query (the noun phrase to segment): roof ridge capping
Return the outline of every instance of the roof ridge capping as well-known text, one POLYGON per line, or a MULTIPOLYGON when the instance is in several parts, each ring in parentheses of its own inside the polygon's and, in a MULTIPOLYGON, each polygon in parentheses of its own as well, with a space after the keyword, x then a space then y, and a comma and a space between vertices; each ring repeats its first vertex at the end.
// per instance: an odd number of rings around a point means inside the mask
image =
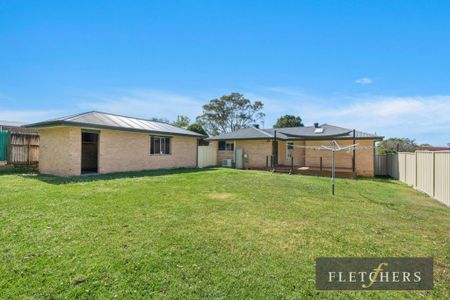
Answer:
POLYGON ((130 130, 145 132, 152 132, 179 135, 186 135, 200 137, 206 137, 206 136, 190 130, 170 124, 171 123, 159 121, 122 115, 97 111, 94 110, 86 112, 67 116, 60 118, 53 119, 25 125, 24 127, 32 128, 35 127, 46 127, 54 125, 57 126, 65 125, 80 126, 92 126, 102 128, 130 130), (116 123, 118 122, 109 122, 105 120, 108 116, 113 117, 118 117, 128 119, 130 123, 132 119, 135 120, 144 122, 148 122, 148 126, 121 126, 116 123), (89 120, 83 120, 83 117, 100 119, 100 122, 93 122, 89 120))

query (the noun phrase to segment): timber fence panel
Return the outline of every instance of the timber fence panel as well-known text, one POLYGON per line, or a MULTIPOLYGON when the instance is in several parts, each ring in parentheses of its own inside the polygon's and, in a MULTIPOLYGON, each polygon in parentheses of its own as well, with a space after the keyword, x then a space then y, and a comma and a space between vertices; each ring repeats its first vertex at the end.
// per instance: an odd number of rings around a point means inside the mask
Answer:
POLYGON ((14 132, 10 134, 10 145, 9 163, 16 164, 33 164, 39 162, 39 135, 30 133, 14 132))

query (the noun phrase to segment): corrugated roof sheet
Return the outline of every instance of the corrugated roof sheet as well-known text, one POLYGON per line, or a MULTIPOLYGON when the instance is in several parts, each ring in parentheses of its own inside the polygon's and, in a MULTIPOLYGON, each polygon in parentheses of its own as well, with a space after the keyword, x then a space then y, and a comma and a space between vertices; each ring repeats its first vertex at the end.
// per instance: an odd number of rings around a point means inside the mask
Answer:
POLYGON ((136 118, 100 112, 93 111, 89 112, 41 122, 27 125, 24 127, 36 128, 61 125, 83 126, 93 128, 107 128, 121 130, 127 130, 140 131, 178 135, 186 135, 190 136, 203 137, 203 135, 167 123, 136 118))
MULTIPOLYGON (((277 139, 283 140, 302 139, 345 139, 352 138, 352 129, 345 128, 327 124, 323 124, 319 126, 324 130, 321 132, 316 134, 314 126, 297 127, 282 128, 268 129, 246 128, 238 130, 234 132, 222 134, 208 138, 208 140, 223 140, 246 139, 260 139, 273 138, 276 130, 277 139), (265 135, 261 132, 267 133, 265 135)), ((355 131, 355 135, 357 139, 382 139, 383 137, 359 131, 355 131)))

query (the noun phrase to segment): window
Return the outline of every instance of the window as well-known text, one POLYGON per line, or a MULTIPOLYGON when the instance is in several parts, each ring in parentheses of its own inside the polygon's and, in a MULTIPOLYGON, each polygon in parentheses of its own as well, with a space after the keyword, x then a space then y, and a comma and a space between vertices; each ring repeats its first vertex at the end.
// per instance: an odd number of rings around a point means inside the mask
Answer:
POLYGON ((170 149, 170 137, 156 136, 151 136, 150 147, 150 154, 155 155, 166 155, 171 154, 170 149))
POLYGON ((294 143, 292 142, 288 142, 287 145, 287 149, 289 150, 293 150, 294 148, 294 143))
POLYGON ((233 151, 234 149, 234 142, 230 141, 219 141, 219 150, 222 151, 233 151))

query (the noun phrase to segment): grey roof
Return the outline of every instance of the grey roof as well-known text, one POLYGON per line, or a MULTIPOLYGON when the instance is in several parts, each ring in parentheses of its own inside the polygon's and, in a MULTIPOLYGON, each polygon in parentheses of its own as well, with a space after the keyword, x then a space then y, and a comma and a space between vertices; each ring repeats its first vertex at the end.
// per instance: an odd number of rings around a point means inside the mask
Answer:
MULTIPOLYGON (((273 138, 276 130, 276 138, 280 140, 299 140, 322 139, 352 139, 353 134, 351 129, 325 124, 319 125, 324 131, 320 133, 315 133, 315 127, 313 126, 266 129, 248 128, 241 129, 234 132, 222 134, 208 138, 207 140, 230 140, 253 139, 262 139, 273 138)), ((355 131, 355 135, 356 139, 382 139, 383 137, 375 134, 371 134, 359 131, 355 131)))
POLYGON ((200 137, 204 137, 204 135, 162 122, 130 117, 107 113, 94 111, 64 117, 27 125, 24 127, 34 128, 38 128, 54 126, 71 126, 95 128, 102 128, 120 130, 139 131, 143 132, 158 133, 174 135, 182 135, 200 137))
POLYGON ((255 128, 256 127, 250 127, 248 128, 244 128, 233 132, 225 133, 222 134, 217 136, 211 137, 210 136, 209 140, 218 140, 216 139, 225 140, 249 139, 269 139, 273 138, 273 135, 263 130, 255 128))

